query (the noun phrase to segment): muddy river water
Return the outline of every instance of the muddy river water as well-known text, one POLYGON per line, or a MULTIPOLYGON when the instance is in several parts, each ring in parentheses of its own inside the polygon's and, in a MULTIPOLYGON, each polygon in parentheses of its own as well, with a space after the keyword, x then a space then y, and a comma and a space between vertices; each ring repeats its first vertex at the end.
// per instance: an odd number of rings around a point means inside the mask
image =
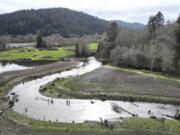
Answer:
POLYGON ((165 114, 174 116, 179 109, 180 111, 180 106, 170 105, 159 104, 151 103, 135 102, 113 101, 88 100, 74 99, 53 99, 49 97, 44 96, 39 93, 39 88, 44 85, 51 81, 55 80, 57 78, 63 78, 76 76, 86 74, 84 73, 90 72, 100 67, 101 63, 95 60, 95 58, 91 57, 88 62, 84 66, 81 62, 78 67, 74 69, 51 75, 31 81, 20 84, 14 87, 11 91, 19 95, 19 101, 14 105, 13 110, 18 113, 23 114, 35 119, 49 121, 49 120, 67 123, 72 123, 73 120, 76 123, 80 123, 86 121, 100 121, 101 118, 110 120, 115 121, 122 117, 132 117, 131 113, 138 115, 138 117, 146 117, 155 116, 159 118, 165 117, 165 114), (50 102, 53 100, 53 103, 50 102))

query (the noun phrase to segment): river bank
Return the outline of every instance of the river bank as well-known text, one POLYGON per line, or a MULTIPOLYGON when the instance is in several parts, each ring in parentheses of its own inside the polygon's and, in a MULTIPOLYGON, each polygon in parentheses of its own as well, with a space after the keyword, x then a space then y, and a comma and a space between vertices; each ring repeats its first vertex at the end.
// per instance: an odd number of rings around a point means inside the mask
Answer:
POLYGON ((76 66, 77 65, 77 61, 72 61, 64 62, 60 61, 62 62, 57 62, 49 64, 38 66, 36 68, 30 69, 19 71, 14 71, 2 73, 0 75, 1 75, 0 82, 0 93, 1 97, 5 96, 9 91, 12 87, 20 83, 24 82, 37 78, 41 77, 46 75, 55 73, 70 69, 76 66))
MULTIPOLYGON (((137 133, 142 134, 150 134, 148 135, 155 134, 173 134, 179 133, 178 124, 178 120, 177 122, 173 120, 167 120, 165 125, 168 126, 166 133, 164 131, 163 133, 163 125, 160 121, 159 123, 159 119, 155 120, 143 119, 132 119, 132 121, 136 121, 137 123, 132 124, 135 126, 130 125, 131 121, 129 121, 129 125, 126 121, 126 126, 120 126, 118 122, 118 126, 119 125, 117 128, 113 129, 113 133, 112 132, 111 129, 108 129, 100 126, 99 123, 97 126, 95 123, 91 124, 78 124, 75 126, 72 125, 74 124, 60 124, 52 122, 52 123, 40 121, 35 120, 27 118, 27 115, 23 116, 15 113, 10 110, 10 115, 6 114, 5 113, 5 117, 12 121, 16 123, 18 121, 20 125, 25 124, 23 125, 27 125, 23 128, 29 127, 32 132, 36 132, 36 130, 43 130, 47 129, 50 134, 61 132, 69 132, 65 134, 72 134, 75 132, 84 134, 83 133, 82 131, 84 131, 86 135, 88 132, 90 135, 92 134, 109 134, 110 131, 112 134, 117 134, 122 133, 129 135, 133 134, 134 135, 134 130, 137 130, 137 133), (145 126, 142 131, 142 127, 144 124, 144 122, 150 123, 150 125, 149 126, 145 126), (171 127, 177 127, 172 131, 170 132, 171 127), (156 126, 151 126, 155 124, 153 123, 156 123, 160 126, 154 125, 156 126), (162 127, 162 128, 159 132, 159 126, 162 127), (135 124, 136 126, 139 122, 139 126, 136 127, 135 124), (79 131, 76 130, 78 127, 79 131), (92 130, 93 131, 88 131, 88 130, 92 130), (90 128, 91 126, 92 128, 92 129, 90 128), (72 127, 74 128, 69 128, 72 127), (82 127, 84 128, 79 128, 82 127), (146 130, 149 129, 151 130, 146 130), (54 130, 56 131, 51 131, 54 130)), ((51 72, 49 68, 52 66, 52 65, 49 67, 41 67, 41 70, 39 70, 40 75, 39 73, 35 76, 28 76, 30 77, 29 80, 33 79, 38 78, 42 75, 49 74, 57 72, 58 69, 55 70, 53 67, 51 72), (49 69, 47 73, 46 69, 49 69)), ((6 73, 6 76, 4 79, 8 79, 6 77, 8 77, 8 73, 6 73)), ((38 71, 34 72, 33 71, 34 74, 38 73, 38 71)), ((23 81, 21 79, 21 81, 19 83, 23 81)), ((63 67, 65 70, 64 66, 63 67)), ((30 75, 30 70, 29 73, 30 75)))

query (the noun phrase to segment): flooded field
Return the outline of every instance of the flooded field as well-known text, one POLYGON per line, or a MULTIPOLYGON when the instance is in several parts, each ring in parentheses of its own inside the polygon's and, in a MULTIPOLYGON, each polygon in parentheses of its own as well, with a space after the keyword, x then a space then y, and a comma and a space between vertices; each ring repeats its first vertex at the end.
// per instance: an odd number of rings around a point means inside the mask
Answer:
POLYGON ((136 102, 110 101, 91 100, 69 99, 55 99, 44 96, 39 93, 39 88, 44 85, 51 81, 55 80, 57 78, 63 78, 79 76, 92 71, 100 67, 101 63, 95 60, 95 58, 89 58, 88 64, 80 64, 80 67, 67 71, 62 72, 51 75, 35 80, 20 84, 13 88, 11 92, 15 92, 19 97, 19 102, 15 103, 13 110, 18 113, 23 114, 35 119, 49 121, 49 120, 67 123, 71 123, 73 122, 77 123, 81 123, 85 121, 99 121, 102 119, 106 119, 114 121, 118 120, 124 117, 130 117, 134 116, 143 117, 147 118, 151 116, 155 116, 158 118, 166 117, 165 115, 175 116, 177 110, 180 110, 180 106, 150 103, 136 102))

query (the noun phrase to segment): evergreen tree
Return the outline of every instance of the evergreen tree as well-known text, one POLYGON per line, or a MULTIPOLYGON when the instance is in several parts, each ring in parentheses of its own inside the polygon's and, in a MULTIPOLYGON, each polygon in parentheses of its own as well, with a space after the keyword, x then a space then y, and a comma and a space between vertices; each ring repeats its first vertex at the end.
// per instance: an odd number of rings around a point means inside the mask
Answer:
POLYGON ((79 53, 80 49, 79 51, 80 47, 79 49, 79 44, 76 44, 75 52, 75 56, 78 57, 80 57, 80 51, 79 53))
POLYGON ((82 46, 82 54, 80 54, 84 57, 87 57, 88 55, 88 51, 87 46, 88 45, 84 44, 82 46))
POLYGON ((164 20, 165 22, 163 14, 159 11, 154 17, 154 15, 150 16, 148 23, 148 28, 150 36, 150 38, 155 38, 156 36, 156 34, 157 30, 158 30, 164 26, 164 20))
POLYGON ((177 70, 180 70, 180 14, 176 22, 176 31, 175 32, 176 36, 177 44, 175 47, 175 61, 174 59, 175 66, 177 71, 180 72, 180 71, 177 70))
POLYGON ((109 61, 110 55, 112 50, 116 47, 117 43, 117 41, 116 43, 118 37, 119 31, 118 26, 116 22, 112 22, 110 26, 109 33, 108 31, 107 38, 106 37, 105 42, 101 43, 98 49, 98 53, 97 51, 96 56, 101 57, 102 57, 104 61, 109 61))
POLYGON ((36 39, 37 44, 36 45, 37 48, 45 48, 46 47, 46 43, 45 40, 44 42, 42 37, 39 33, 36 39))
POLYGON ((109 32, 108 33, 108 41, 110 42, 114 42, 118 35, 118 30, 119 32, 118 27, 118 26, 116 22, 112 22, 110 28, 109 32))
POLYGON ((5 50, 6 48, 6 44, 2 41, 0 41, 0 50, 5 50))
POLYGON ((84 57, 88 56, 89 52, 88 51, 87 45, 84 39, 83 38, 78 42, 80 43, 76 44, 75 53, 76 57, 84 57))
POLYGON ((103 45, 103 42, 100 42, 99 44, 96 52, 96 56, 97 58, 101 56, 100 53, 101 53, 101 49, 103 45))
POLYGON ((163 14, 159 11, 155 16, 156 29, 158 29, 164 26, 164 20, 165 22, 163 14))
POLYGON ((149 33, 151 38, 154 37, 156 30, 155 17, 154 16, 150 16, 148 23, 148 27, 149 33))
POLYGON ((176 34, 176 38, 179 45, 180 43, 180 14, 176 22, 177 23, 176 34))

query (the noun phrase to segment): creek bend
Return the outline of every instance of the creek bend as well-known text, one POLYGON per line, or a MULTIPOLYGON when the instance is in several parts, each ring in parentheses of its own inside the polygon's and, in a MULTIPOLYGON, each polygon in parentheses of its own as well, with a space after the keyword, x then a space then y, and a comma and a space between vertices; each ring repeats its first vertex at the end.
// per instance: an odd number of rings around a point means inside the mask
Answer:
POLYGON ((175 116, 177 110, 180 110, 180 106, 172 105, 168 105, 152 103, 140 102, 135 102, 113 101, 109 100, 105 101, 97 100, 92 100, 70 99, 54 99, 41 95, 39 91, 40 87, 58 78, 63 78, 79 76, 92 71, 100 67, 101 63, 96 60, 94 57, 89 58, 87 64, 80 63, 78 67, 71 70, 58 73, 47 76, 34 80, 20 84, 14 87, 10 92, 10 93, 14 92, 18 95, 19 101, 14 104, 13 109, 16 112, 38 120, 52 121, 56 122, 69 123, 75 122, 76 123, 81 123, 85 121, 100 121, 100 119, 106 119, 112 121, 120 120, 118 118, 132 117, 132 113, 139 117, 148 118, 151 116, 155 116, 158 118, 163 118, 163 117, 167 118, 165 115, 175 116), (53 100, 53 103, 50 101, 53 100), (67 105, 67 101, 69 102, 67 105))

